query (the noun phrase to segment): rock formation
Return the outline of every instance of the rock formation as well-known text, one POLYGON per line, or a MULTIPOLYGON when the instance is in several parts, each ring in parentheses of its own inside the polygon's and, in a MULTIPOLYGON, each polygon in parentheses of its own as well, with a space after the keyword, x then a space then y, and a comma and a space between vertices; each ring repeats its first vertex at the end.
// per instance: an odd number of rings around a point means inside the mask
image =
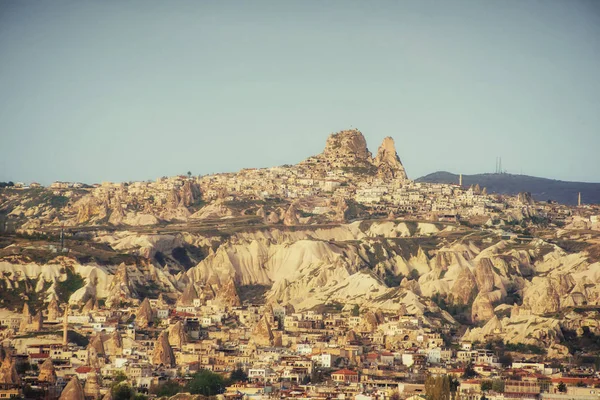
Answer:
POLYGON ((85 400, 85 396, 83 388, 77 376, 73 376, 69 382, 63 390, 60 396, 59 400, 85 400))
POLYGON ((261 346, 273 346, 275 337, 272 331, 271 326, 266 315, 260 319, 260 320, 253 330, 252 333, 251 339, 256 345, 261 346))
POLYGON ((352 130, 345 130, 330 135, 327 140, 325 148, 322 154, 327 157, 331 158, 344 159, 352 162, 361 161, 367 162, 371 160, 371 154, 368 150, 366 140, 360 131, 354 129, 352 130))
POLYGON ((216 298, 223 304, 233 307, 241 306, 241 300, 240 300, 236 285, 233 279, 234 278, 230 278, 217 292, 216 298))
POLYGON ((19 384, 21 381, 19 376, 16 370, 15 360, 10 356, 6 356, 3 361, 0 367, 0 384, 19 384))
POLYGON ((129 302, 137 297, 133 288, 132 288, 127 269, 127 265, 121 263, 118 267, 116 272, 108 288, 109 293, 106 300, 106 306, 110 308, 119 306, 123 302, 129 302))
POLYGON ((95 368, 100 368, 102 365, 101 358, 103 358, 105 354, 104 346, 101 334, 97 334, 89 343, 87 347, 88 357, 88 365, 95 368))
POLYGON ((171 367, 175 365, 175 357, 172 349, 169 342, 169 333, 166 329, 160 333, 160 334, 156 342, 151 358, 151 363, 155 365, 161 365, 171 367))
POLYGON ((57 377, 55 369, 51 359, 47 358, 42 364, 39 369, 38 381, 47 383, 53 385, 57 382, 57 377))
POLYGON ((175 348, 182 349, 182 346, 187 343, 187 335, 184 327, 182 321, 178 321, 174 324, 168 328, 168 338, 170 346, 175 348))
POLYGON ((84 394, 87 399, 97 400, 101 398, 100 389, 99 376, 95 370, 94 370, 87 374, 87 378, 84 387, 84 394))
POLYGON ((109 338, 103 341, 103 346, 106 354, 108 355, 115 356, 122 355, 123 351, 123 341, 121 335, 118 331, 114 331, 109 337, 109 338))
POLYGON ((399 179, 404 180, 408 179, 404 168, 396 151, 394 141, 391 137, 386 137, 379 148, 376 156, 374 160, 374 165, 377 167, 379 176, 384 179, 399 179))
POLYGON ((58 302, 55 296, 52 296, 52 298, 47 308, 48 314, 48 321, 59 321, 62 315, 61 311, 58 305, 58 302))
POLYGON ((89 298, 82 309, 82 313, 88 313, 98 308, 97 304, 97 300, 93 296, 89 298))
POLYGON ((150 303, 148 298, 145 298, 142 302, 136 313, 136 317, 135 322, 137 327, 143 329, 148 327, 153 320, 153 311, 150 303))
POLYGON ((284 215, 283 220, 284 225, 289 226, 298 225, 300 222, 297 215, 297 207, 296 203, 292 203, 287 210, 284 215))

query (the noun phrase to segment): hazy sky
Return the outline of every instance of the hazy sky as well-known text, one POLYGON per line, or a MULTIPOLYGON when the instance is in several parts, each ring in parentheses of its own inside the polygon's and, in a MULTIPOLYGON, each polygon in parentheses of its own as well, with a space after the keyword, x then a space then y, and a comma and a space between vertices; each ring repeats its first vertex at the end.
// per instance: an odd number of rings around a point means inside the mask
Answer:
POLYGON ((411 179, 438 170, 467 173, 492 172, 499 154, 507 171, 567 180, 600 181, 600 1, 555 0, 381 1, 115 1, 55 1, 1 0, 0 5, 0 180, 51 182, 57 180, 93 182, 155 179, 160 176, 186 173, 203 174, 295 163, 322 150, 328 133, 352 127, 361 129, 373 153, 385 136, 392 136, 411 179))

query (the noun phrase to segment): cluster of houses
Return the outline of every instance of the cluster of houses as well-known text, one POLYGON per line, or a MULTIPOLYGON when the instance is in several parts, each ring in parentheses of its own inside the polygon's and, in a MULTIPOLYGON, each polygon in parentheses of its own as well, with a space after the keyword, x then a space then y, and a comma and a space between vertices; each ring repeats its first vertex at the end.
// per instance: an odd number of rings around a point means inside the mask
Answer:
POLYGON ((274 397, 359 399, 424 398, 427 393, 426 379, 430 376, 452 376, 458 383, 456 389, 457 399, 478 400, 483 396, 489 399, 600 399, 600 378, 597 372, 546 365, 541 358, 500 363, 497 353, 474 343, 461 341, 459 335, 448 327, 434 328, 428 325, 426 318, 412 315, 384 315, 370 311, 295 312, 290 306, 272 305, 228 305, 198 298, 187 298, 172 304, 162 298, 146 299, 136 308, 105 309, 90 299, 82 309, 68 309, 61 313, 45 311, 42 323, 35 331, 20 321, 19 314, 4 312, 0 319, 5 338, 2 342, 2 366, 0 370, 0 398, 23 395, 23 387, 44 390, 49 398, 58 398, 66 384, 75 377, 80 381, 88 399, 99 399, 105 395, 116 376, 123 374, 138 391, 152 395, 153 390, 170 379, 183 384, 196 371, 209 370, 227 377, 235 370, 242 369, 249 380, 228 386, 223 395, 227 398, 270 398, 274 397), (12 370, 19 371, 18 378, 11 374, 12 370), (501 382, 490 387, 488 382, 501 382))

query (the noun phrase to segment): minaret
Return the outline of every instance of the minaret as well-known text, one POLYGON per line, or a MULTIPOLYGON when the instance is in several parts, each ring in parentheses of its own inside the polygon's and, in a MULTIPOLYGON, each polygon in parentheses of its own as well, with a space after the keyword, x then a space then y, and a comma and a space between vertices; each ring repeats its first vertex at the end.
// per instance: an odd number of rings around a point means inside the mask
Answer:
POLYGON ((68 302, 65 306, 64 316, 63 323, 63 347, 67 348, 68 344, 68 309, 69 305, 68 302))
POLYGON ((462 186, 462 174, 459 174, 459 186, 463 187, 462 186))
POLYGON ((579 192, 578 195, 578 205, 580 208, 581 204, 581 192, 579 192))

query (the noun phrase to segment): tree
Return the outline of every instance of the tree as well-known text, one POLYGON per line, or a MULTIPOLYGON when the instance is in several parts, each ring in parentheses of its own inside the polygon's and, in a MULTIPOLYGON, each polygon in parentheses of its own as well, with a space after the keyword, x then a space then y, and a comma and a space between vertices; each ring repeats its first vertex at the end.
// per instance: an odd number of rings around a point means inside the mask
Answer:
POLYGON ((488 380, 483 380, 480 385, 481 391, 486 392, 492 389, 492 381, 488 380))
POLYGON ((465 370, 462 376, 465 379, 469 379, 474 377, 478 375, 477 374, 473 367, 472 363, 470 362, 466 365, 465 370))
POLYGON ((192 394, 201 394, 205 396, 212 396, 220 394, 224 391, 224 379, 220 375, 207 370, 203 370, 196 373, 192 376, 192 380, 186 385, 186 391, 192 394))
POLYGON ((191 171, 189 171, 187 172, 188 178, 189 179, 191 179, 191 175, 192 175, 191 171))
POLYGON ((167 381, 159 385, 152 388, 150 392, 158 397, 171 397, 175 395, 180 392, 182 388, 179 383, 173 380, 167 380, 167 381))
POLYGON ((358 304, 356 304, 353 308, 351 313, 353 317, 354 316, 359 316, 360 312, 360 309, 358 304))
POLYGON ((126 374, 122 371, 118 371, 113 374, 113 382, 112 386, 114 387, 116 386, 122 382, 127 381, 128 378, 126 374))
POLYGON ((495 392, 499 393, 503 393, 505 388, 505 382, 501 379, 496 379, 492 381, 492 390, 495 392))
POLYGON ((231 372, 230 377, 230 381, 235 382, 247 382, 248 380, 248 375, 246 374, 242 368, 238 368, 231 372))
POLYGON ((425 383, 425 388, 426 394, 428 399, 433 400, 450 400, 451 396, 451 384, 449 376, 428 376, 425 383))
POLYGON ((112 394, 113 400, 132 400, 135 395, 135 391, 129 384, 125 383, 120 384, 116 385, 112 388, 112 394))
POLYGON ((504 353, 504 354, 500 356, 498 360, 502 365, 502 366, 506 368, 511 366, 513 362, 513 359, 510 353, 504 353))
POLYGON ((565 393, 567 390, 567 388, 564 382, 560 381, 562 382, 559 382, 558 387, 558 391, 562 393, 565 393))

